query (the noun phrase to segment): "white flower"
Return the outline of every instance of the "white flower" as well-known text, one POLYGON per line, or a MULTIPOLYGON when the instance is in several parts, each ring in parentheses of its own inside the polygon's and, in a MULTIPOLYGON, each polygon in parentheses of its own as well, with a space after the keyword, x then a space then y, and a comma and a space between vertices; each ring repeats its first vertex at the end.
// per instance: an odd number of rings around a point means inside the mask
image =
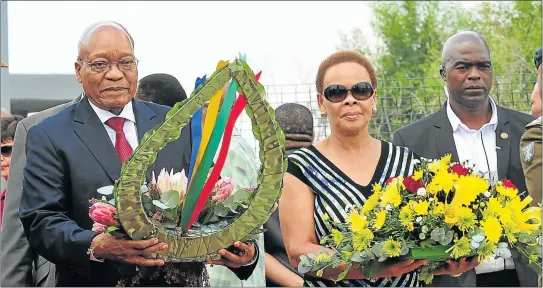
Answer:
POLYGON ((388 211, 392 210, 392 208, 393 208, 391 204, 389 204, 385 206, 385 210, 388 211))
POLYGON ((420 233, 419 236, 420 239, 423 240, 427 237, 426 236, 424 233, 420 233))
POLYGON ((413 165, 415 165, 421 163, 421 161, 417 159, 413 159, 412 161, 413 165))
POLYGON ((428 228, 426 225, 421 227, 423 228, 421 229, 423 233, 427 233, 428 232, 428 228))
POLYGON ((491 194, 489 191, 485 191, 487 192, 484 192, 484 196, 488 198, 492 195, 491 194))
POLYGON ((423 187, 419 188, 418 187, 417 194, 419 196, 426 196, 426 189, 423 187))
POLYGON ((431 202, 435 200, 433 198, 429 198, 428 201, 431 202))
POLYGON ((419 215, 416 219, 416 221, 417 223, 422 221, 422 217, 420 216, 419 215))
POLYGON ((186 192, 188 181, 184 170, 181 171, 174 174, 172 169, 169 174, 163 167, 158 177, 159 178, 155 178, 154 170, 152 173, 152 184, 156 185, 158 189, 160 194, 170 190, 174 190, 178 192, 181 199, 186 192))

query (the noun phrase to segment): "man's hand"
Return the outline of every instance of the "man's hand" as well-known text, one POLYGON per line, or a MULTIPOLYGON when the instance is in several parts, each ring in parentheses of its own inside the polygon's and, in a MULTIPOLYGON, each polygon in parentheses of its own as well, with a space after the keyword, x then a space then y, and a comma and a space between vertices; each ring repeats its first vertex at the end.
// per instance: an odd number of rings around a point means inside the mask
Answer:
POLYGON ((406 274, 424 265, 429 261, 425 260, 419 260, 409 259, 407 260, 390 262, 386 262, 380 265, 380 272, 374 278, 381 278, 398 277, 402 275, 406 274))
POLYGON ((447 264, 438 269, 434 273, 434 275, 450 275, 454 277, 458 277, 463 273, 470 270, 475 268, 479 264, 477 255, 473 257, 467 261, 465 257, 460 258, 459 261, 447 260, 447 264))
POLYGON ((219 260, 208 260, 206 264, 222 265, 231 268, 239 268, 244 266, 252 260, 256 252, 255 244, 248 245, 237 240, 233 245, 241 251, 240 255, 237 255, 224 249, 219 250, 220 258, 219 260))
POLYGON ((94 239, 95 247, 93 251, 95 258, 105 258, 110 260, 145 266, 163 266, 164 262, 163 260, 143 258, 145 256, 149 256, 160 251, 169 249, 167 243, 158 243, 158 239, 154 238, 147 240, 136 241, 134 240, 125 240, 117 238, 108 234, 99 234, 94 239))

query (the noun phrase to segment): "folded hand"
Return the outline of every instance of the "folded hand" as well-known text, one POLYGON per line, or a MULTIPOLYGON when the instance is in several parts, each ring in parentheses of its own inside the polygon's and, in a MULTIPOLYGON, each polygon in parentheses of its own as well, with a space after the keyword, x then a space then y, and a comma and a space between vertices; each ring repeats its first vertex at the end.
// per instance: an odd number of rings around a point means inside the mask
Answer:
POLYGON ((160 251, 169 249, 167 243, 158 243, 158 239, 154 238, 147 240, 142 240, 138 241, 134 240, 124 240, 108 234, 98 234, 94 240, 95 246, 93 251, 95 258, 104 258, 115 261, 119 261, 132 264, 147 266, 164 266, 164 261, 162 260, 145 258, 145 256, 149 256, 160 251))

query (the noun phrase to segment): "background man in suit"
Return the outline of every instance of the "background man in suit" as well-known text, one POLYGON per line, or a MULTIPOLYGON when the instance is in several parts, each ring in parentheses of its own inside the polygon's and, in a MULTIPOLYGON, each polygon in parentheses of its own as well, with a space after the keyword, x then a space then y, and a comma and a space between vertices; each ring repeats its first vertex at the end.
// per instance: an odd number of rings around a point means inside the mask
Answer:
MULTIPOLYGON (((167 243, 157 243, 157 238, 138 241, 119 239, 113 236, 91 232, 92 222, 88 215, 89 199, 101 197, 96 190, 101 187, 111 185, 119 178, 121 166, 131 155, 146 132, 163 122, 169 107, 133 99, 137 85, 137 60, 134 55, 134 41, 123 26, 113 22, 100 22, 87 29, 80 40, 78 60, 75 64, 76 79, 82 84, 85 97, 77 104, 69 107, 37 124, 28 131, 26 146, 27 162, 24 172, 23 189, 20 206, 20 217, 29 243, 39 254, 56 264, 57 286, 114 286, 121 278, 134 276, 137 270, 134 264, 148 266, 163 266, 165 261, 145 257, 167 248, 167 243)), ((166 146, 158 156, 146 175, 149 180, 151 171, 163 169, 179 171, 188 169, 190 158, 190 135, 184 128, 179 139, 166 146)), ((222 249, 224 265, 235 268, 245 266, 255 255, 255 246, 243 244, 237 247, 246 253, 242 256, 238 256, 222 249)), ((254 266, 248 266, 242 271, 250 275, 254 266)), ((153 281, 145 281, 145 285, 154 285, 153 281)), ((196 286, 203 286, 201 280, 196 286)))
MULTIPOLYGON (((475 170, 485 174, 493 181, 505 178, 511 179, 520 191, 527 191, 518 151, 521 134, 525 125, 534 119, 532 116, 498 106, 488 95, 492 87, 493 74, 490 50, 485 39, 476 32, 467 31, 458 33, 450 37, 444 45, 440 73, 445 83, 448 100, 438 112, 398 130, 393 137, 393 144, 408 147, 417 154, 426 158, 439 158, 447 154, 452 154, 452 161, 463 162, 467 160, 474 166, 475 170)), ((436 276, 431 286, 537 286, 537 274, 517 259, 497 259, 489 263, 483 263, 465 273, 453 276, 436 276)), ((478 264, 475 256, 466 265, 474 267, 478 264)))
POLYGON ((23 172, 26 162, 25 145, 28 129, 40 122, 44 119, 57 113, 66 107, 79 101, 82 95, 70 102, 56 106, 40 112, 22 120, 17 126, 15 134, 14 148, 12 154, 13 160, 10 166, 10 179, 7 188, 1 237, 0 255, 1 263, 0 261, 1 284, 7 287, 30 287, 34 286, 45 287, 55 286, 55 274, 54 265, 36 253, 29 245, 21 222, 19 216, 19 206, 22 192, 23 172))

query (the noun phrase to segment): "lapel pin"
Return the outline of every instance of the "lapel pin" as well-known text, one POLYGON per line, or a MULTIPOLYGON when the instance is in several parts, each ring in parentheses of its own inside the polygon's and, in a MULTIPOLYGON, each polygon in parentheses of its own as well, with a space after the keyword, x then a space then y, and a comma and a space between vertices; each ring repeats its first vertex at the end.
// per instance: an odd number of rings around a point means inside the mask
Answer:
POLYGON ((504 139, 505 140, 509 138, 509 137, 508 133, 504 132, 503 131, 500 135, 501 139, 504 139))

